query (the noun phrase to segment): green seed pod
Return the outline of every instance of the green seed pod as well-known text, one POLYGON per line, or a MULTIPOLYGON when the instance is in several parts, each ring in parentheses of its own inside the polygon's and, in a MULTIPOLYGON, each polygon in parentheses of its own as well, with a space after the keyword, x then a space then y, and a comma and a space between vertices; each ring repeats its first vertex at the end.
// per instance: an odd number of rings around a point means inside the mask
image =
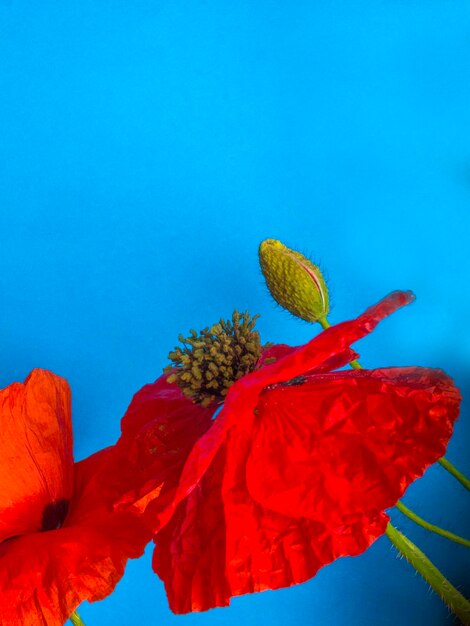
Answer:
POLYGON ((319 268, 303 255, 283 245, 279 240, 267 239, 260 244, 259 251, 260 265, 269 290, 276 302, 296 316, 309 322, 315 322, 325 318, 329 310, 328 290, 325 281, 319 268))

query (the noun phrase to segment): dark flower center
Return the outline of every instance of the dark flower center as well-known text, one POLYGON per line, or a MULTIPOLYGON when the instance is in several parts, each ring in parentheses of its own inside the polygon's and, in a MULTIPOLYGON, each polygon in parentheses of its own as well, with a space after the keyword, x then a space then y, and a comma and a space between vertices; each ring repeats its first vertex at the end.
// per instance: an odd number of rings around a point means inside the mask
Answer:
POLYGON ((65 499, 60 499, 47 504, 43 511, 41 525, 41 530, 46 531, 55 530, 61 527, 67 515, 69 507, 69 501, 65 499))
POLYGON ((191 329, 189 338, 178 335, 183 347, 177 347, 168 355, 173 364, 165 368, 165 372, 169 373, 168 382, 177 382, 185 396, 205 407, 216 401, 221 402, 234 382, 246 374, 254 370, 262 351, 259 334, 254 328, 258 316, 251 317, 247 312, 241 314, 235 310, 231 320, 222 320, 218 323, 197 333, 191 329))

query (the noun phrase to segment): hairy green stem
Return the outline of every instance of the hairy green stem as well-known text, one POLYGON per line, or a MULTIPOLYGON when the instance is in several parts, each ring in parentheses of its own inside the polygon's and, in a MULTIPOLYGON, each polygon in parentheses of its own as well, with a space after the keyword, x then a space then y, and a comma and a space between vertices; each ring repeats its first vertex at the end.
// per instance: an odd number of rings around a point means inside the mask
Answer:
POLYGON ((451 463, 444 457, 443 457, 438 460, 438 463, 463 485, 466 489, 470 491, 470 480, 451 463))
POLYGON ((396 548, 426 581, 431 587, 440 597, 453 613, 458 616, 465 626, 470 626, 470 602, 448 581, 423 552, 404 535, 389 523, 386 530, 386 534, 390 541, 396 548))
POLYGON ((85 625, 77 611, 74 611, 70 616, 70 620, 74 626, 85 626, 85 625))
POLYGON ((470 548, 470 541, 440 527, 428 522, 416 514, 402 503, 400 500, 396 504, 396 508, 407 517, 414 522, 427 530, 460 544, 470 548))

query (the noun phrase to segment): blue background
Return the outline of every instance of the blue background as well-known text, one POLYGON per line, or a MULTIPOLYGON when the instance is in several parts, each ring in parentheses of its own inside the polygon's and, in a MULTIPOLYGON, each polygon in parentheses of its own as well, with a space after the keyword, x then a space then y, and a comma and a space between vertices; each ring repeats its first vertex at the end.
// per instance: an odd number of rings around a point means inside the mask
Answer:
MULTIPOLYGON (((416 364, 442 367, 455 377, 466 399, 447 456, 469 474, 470 308, 468 245, 470 218, 470 5, 465 0, 299 1, 122 1, 89 0, 30 2, 0 0, 0 285, 1 387, 23 378, 37 365, 67 377, 72 387, 77 460, 117 439, 120 419, 134 391, 159 375, 179 332, 208 325, 236 308, 262 314, 258 325, 264 341, 302 343, 318 331, 281 311, 271 302, 257 265, 257 245, 265 237, 277 238, 320 261, 329 279, 333 305, 330 322, 351 318, 394 288, 413 288, 418 302, 388 320, 358 346, 366 367, 416 364)), ((232 607, 178 618, 169 613, 162 585, 150 571, 150 554, 130 565, 112 597, 80 609, 87 625, 135 623, 196 626, 281 624, 419 626, 453 624, 445 607, 383 537, 360 557, 340 559, 299 587, 234 599, 232 607)), ((437 465, 407 491, 404 502, 428 519, 467 536, 470 525, 469 495, 437 465)), ((464 548, 428 534, 393 512, 394 522, 421 546, 454 583, 470 594, 469 560, 464 548)))

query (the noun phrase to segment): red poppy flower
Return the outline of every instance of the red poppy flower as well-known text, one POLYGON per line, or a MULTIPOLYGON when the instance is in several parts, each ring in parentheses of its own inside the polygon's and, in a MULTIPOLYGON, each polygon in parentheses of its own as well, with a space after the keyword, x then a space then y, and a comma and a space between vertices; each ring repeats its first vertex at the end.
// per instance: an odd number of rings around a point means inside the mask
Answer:
POLYGON ((5 626, 61 626, 83 600, 100 600, 109 594, 122 576, 127 559, 140 556, 151 537, 140 521, 131 512, 113 512, 111 493, 115 496, 119 485, 113 448, 108 448, 74 465, 72 453, 70 390, 65 380, 45 370, 34 370, 23 384, 15 383, 0 392, 0 426, 2 435, 0 439, 0 625, 5 626), (113 480, 109 479, 109 465, 116 467, 113 480))
POLYGON ((336 371, 357 356, 349 346, 372 330, 380 320, 413 299, 412 293, 394 292, 355 320, 333 326, 302 347, 292 348, 280 344, 264 351, 256 370, 237 380, 229 390, 222 409, 214 418, 217 403, 204 408, 185 397, 177 384, 168 382, 166 375, 137 393, 123 419, 121 445, 132 446, 131 463, 140 463, 135 478, 141 487, 128 496, 133 501, 142 496, 139 506, 156 535, 153 568, 164 582, 172 611, 180 613, 228 605, 232 596, 293 585, 311 578, 324 565, 343 555, 359 555, 384 532, 389 518, 384 511, 395 504, 410 483, 443 454, 459 410, 459 392, 443 371, 415 367, 336 371))

